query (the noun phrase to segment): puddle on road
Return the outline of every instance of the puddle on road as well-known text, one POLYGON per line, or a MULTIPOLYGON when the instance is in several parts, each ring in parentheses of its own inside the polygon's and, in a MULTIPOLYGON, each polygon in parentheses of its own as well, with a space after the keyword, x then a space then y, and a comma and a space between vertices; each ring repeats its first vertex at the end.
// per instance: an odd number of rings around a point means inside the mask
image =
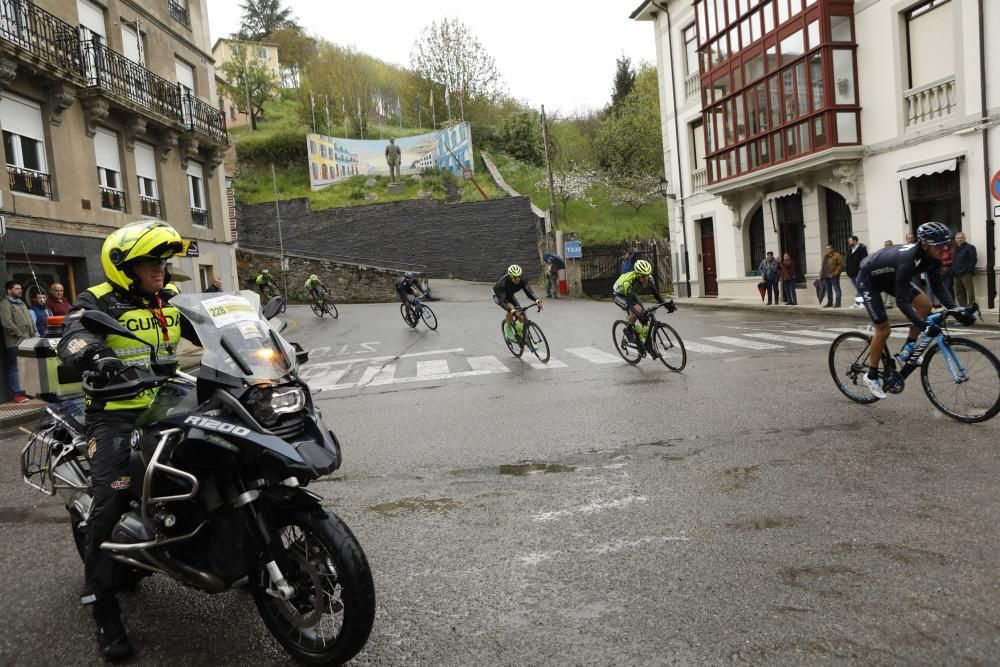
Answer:
POLYGON ((576 466, 569 466, 557 464, 533 463, 525 463, 527 464, 505 465, 501 465, 497 467, 497 474, 501 475, 516 476, 525 476, 540 473, 555 473, 572 472, 576 470, 576 466))
POLYGON ((397 501, 370 506, 368 510, 386 517, 395 517, 407 514, 428 513, 438 513, 445 514, 449 511, 460 508, 460 503, 451 498, 429 498, 413 497, 401 499, 397 501))
POLYGON ((37 508, 29 509, 0 508, 0 524, 8 523, 13 524, 27 523, 31 524, 54 523, 68 523, 68 516, 64 513, 53 514, 50 509, 37 508))

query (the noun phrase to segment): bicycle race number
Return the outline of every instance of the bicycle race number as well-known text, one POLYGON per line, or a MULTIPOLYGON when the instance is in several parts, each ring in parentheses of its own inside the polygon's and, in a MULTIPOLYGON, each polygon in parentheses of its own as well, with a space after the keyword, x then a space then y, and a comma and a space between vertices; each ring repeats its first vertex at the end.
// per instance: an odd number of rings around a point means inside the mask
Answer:
POLYGON ((253 320, 257 320, 258 316, 256 311, 247 299, 237 295, 226 295, 209 299, 201 303, 217 328, 237 322, 253 320))

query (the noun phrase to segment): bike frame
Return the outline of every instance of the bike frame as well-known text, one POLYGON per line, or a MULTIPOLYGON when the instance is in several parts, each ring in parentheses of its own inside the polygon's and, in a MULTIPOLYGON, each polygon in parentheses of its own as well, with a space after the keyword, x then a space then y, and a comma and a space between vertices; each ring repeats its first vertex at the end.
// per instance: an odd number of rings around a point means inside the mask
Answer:
MULTIPOLYGON (((953 380, 957 385, 969 380, 968 374, 949 344, 950 335, 943 330, 939 335, 931 340, 926 334, 921 332, 910 355, 899 370, 900 376, 905 379, 920 367, 928 351, 936 344, 940 349, 953 380)), ((887 370, 895 371, 896 361, 886 345, 882 355, 884 364, 887 370)), ((940 311, 929 316, 928 321, 943 327, 946 323, 946 311, 940 311)), ((913 325, 907 323, 894 325, 891 329, 908 329, 913 325)))

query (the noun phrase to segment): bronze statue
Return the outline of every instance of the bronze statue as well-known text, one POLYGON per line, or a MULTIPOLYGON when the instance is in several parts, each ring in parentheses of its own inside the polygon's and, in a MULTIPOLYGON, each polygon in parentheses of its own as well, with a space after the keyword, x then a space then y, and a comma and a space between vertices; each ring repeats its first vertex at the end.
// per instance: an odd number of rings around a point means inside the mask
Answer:
POLYGON ((398 182, 400 173, 401 151, 399 147, 395 145, 394 138, 389 138, 389 144, 386 148, 385 153, 387 163, 390 169, 390 182, 394 183, 398 182))

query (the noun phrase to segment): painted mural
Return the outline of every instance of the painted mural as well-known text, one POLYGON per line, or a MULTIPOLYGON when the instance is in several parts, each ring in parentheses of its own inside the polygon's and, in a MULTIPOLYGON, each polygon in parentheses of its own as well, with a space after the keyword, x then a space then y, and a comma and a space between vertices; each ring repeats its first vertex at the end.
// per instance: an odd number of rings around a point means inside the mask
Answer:
MULTIPOLYGON (((315 190, 356 175, 375 176, 389 176, 389 168, 386 162, 385 150, 389 140, 366 140, 338 138, 312 133, 307 136, 311 188, 315 190)), ((401 150, 401 175, 415 174, 427 169, 450 170, 461 177, 464 169, 473 170, 472 138, 469 123, 464 122, 451 127, 416 136, 399 138, 394 141, 401 150)))

